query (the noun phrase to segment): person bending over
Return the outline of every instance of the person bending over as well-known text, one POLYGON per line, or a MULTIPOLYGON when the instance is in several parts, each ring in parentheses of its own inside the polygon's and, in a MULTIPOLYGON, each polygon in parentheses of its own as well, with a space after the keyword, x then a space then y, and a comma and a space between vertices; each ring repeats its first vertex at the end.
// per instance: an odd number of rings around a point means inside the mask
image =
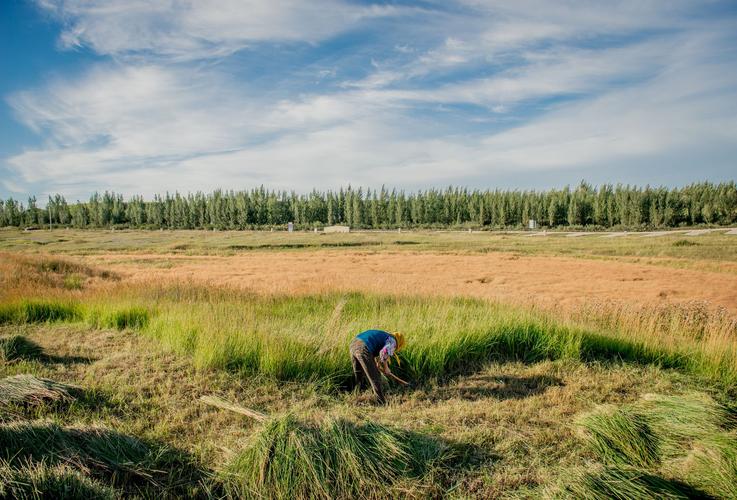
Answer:
POLYGON ((358 334, 351 343, 349 349, 351 357, 354 376, 361 390, 366 388, 367 377, 379 404, 385 403, 379 370, 390 376, 389 359, 404 347, 405 339, 400 332, 390 333, 382 330, 372 329, 358 334))

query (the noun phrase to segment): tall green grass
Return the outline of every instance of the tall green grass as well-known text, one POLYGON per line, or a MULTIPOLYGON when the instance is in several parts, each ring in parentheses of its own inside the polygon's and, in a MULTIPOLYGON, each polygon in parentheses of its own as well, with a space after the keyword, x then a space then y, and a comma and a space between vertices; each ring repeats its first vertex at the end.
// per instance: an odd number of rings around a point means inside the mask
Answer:
POLYGON ((92 307, 88 307, 84 319, 90 325, 96 328, 111 328, 121 330, 130 329, 135 330, 139 330, 145 327, 149 322, 151 314, 149 310, 145 307, 139 306, 125 306, 106 304, 102 304, 92 307))
POLYGON ((474 299, 401 297, 364 294, 301 296, 260 296, 230 290, 181 284, 167 287, 125 290, 106 297, 95 296, 83 303, 26 300, 0 308, 0 319, 6 311, 13 321, 83 321, 96 328, 133 329, 156 339, 173 350, 191 357, 196 365, 209 368, 221 368, 249 375, 260 374, 282 380, 325 380, 338 385, 350 384, 351 368, 347 348, 354 335, 370 327, 403 332, 408 338, 408 345, 400 354, 401 366, 393 368, 401 375, 419 381, 467 373, 488 360, 514 360, 529 362, 551 359, 610 360, 649 364, 676 369, 706 377, 729 388, 737 388, 737 352, 733 347, 719 351, 703 348, 700 339, 685 339, 681 342, 662 345, 657 338, 583 328, 571 322, 562 322, 546 314, 474 299))
POLYGON ((258 373, 282 379, 304 379, 328 378, 340 384, 350 381, 350 363, 347 351, 351 338, 364 329, 373 328, 401 331, 408 337, 407 348, 400 354, 401 366, 393 368, 400 374, 418 381, 467 373, 488 360, 517 360, 532 362, 548 359, 603 360, 621 360, 679 369, 707 377, 731 387, 737 386, 737 359, 729 356, 712 357, 700 351, 694 342, 678 347, 661 348, 651 340, 605 334, 558 321, 547 315, 473 299, 414 298, 358 294, 287 297, 264 297, 219 291, 210 296, 206 290, 178 290, 155 294, 148 302, 158 311, 144 331, 180 353, 191 355, 199 366, 233 369, 247 374, 258 373))
POLYGON ((19 301, 4 304, 0 304, 0 324, 16 323, 20 324, 27 323, 36 323, 66 321, 73 321, 81 318, 80 307, 75 303, 70 301, 54 300, 24 299, 19 301))

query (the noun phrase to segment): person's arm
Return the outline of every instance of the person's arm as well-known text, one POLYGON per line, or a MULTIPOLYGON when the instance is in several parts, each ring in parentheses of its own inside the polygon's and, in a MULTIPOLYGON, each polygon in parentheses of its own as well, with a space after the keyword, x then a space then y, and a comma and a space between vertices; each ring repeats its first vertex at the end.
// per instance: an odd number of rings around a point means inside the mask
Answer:
POLYGON ((386 374, 391 373, 388 365, 388 361, 391 356, 394 355, 396 348, 396 342, 391 336, 387 340, 385 345, 382 349, 379 354, 379 368, 382 372, 386 374))

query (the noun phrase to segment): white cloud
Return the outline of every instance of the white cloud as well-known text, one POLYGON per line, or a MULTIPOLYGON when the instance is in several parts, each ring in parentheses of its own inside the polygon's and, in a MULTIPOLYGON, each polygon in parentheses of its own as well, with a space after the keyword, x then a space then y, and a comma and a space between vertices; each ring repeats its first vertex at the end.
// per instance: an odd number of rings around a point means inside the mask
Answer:
POLYGON ((60 40, 65 47, 89 46, 99 54, 119 56, 135 54, 152 54, 180 60, 220 57, 233 53, 253 43, 266 41, 314 43, 344 31, 362 20, 399 14, 406 10, 397 7, 373 5, 364 6, 339 0, 315 0, 308 2, 297 0, 161 0, 154 2, 143 0, 127 0, 123 2, 112 2, 105 0, 37 0, 41 7, 64 22, 65 27, 60 40))
MULTIPOLYGON (((587 2, 568 2, 551 11, 548 2, 465 2, 472 15, 448 14, 446 24, 435 18, 432 26, 442 26, 433 48, 389 42, 385 59, 367 49, 362 64, 371 71, 365 78, 334 87, 320 83, 284 94, 259 87, 218 65, 195 64, 183 59, 219 57, 258 40, 317 41, 368 17, 396 13, 396 9, 365 7, 331 0, 320 3, 218 2, 218 9, 203 2, 159 2, 154 9, 140 1, 120 4, 72 0, 47 7, 66 19, 66 43, 89 45, 99 53, 125 57, 97 65, 77 78, 59 78, 37 88, 16 93, 7 99, 21 121, 45 139, 43 144, 7 159, 10 175, 3 182, 7 189, 42 187, 80 199, 94 190, 112 189, 127 194, 238 188, 256 185, 303 190, 354 184, 414 187, 490 179, 499 173, 563 172, 568 169, 595 168, 635 159, 660 165, 681 153, 690 157, 711 150, 737 153, 737 74, 730 22, 685 20, 674 3, 666 13, 658 3, 621 2, 592 6, 587 2), (435 108, 476 105, 475 113, 456 112, 451 123, 435 108), (598 35, 624 39, 614 43, 578 43, 598 35), (642 28, 656 32, 627 38, 642 28), (323 15, 315 14, 317 7, 333 8, 323 15), (535 112, 519 110, 533 102, 535 112)), ((339 60, 323 60, 304 71, 284 70, 284 79, 299 73, 314 83, 315 77, 338 78, 343 69, 339 60)))
MULTIPOLYGON (((129 194, 245 187, 260 184, 281 188, 334 187, 343 184, 439 185, 492 176, 501 172, 534 172, 569 169, 634 158, 659 158, 664 152, 697 151, 734 144, 737 139, 737 73, 724 70, 723 62, 700 59, 705 48, 721 41, 707 36, 668 47, 654 76, 634 84, 608 86, 591 97, 557 105, 551 111, 518 126, 484 136, 440 133, 434 123, 413 116, 417 95, 388 90, 351 90, 329 95, 320 94, 270 102, 209 71, 193 79, 190 73, 156 66, 105 68, 90 73, 80 81, 58 82, 45 90, 23 93, 11 101, 26 124, 49 132, 49 146, 14 156, 10 162, 24 184, 51 179, 51 189, 79 196, 94 189, 115 189, 129 194)), ((596 87, 601 73, 608 79, 611 72, 628 76, 621 60, 632 60, 635 68, 651 63, 658 44, 651 45, 640 60, 618 50, 600 52, 601 62, 582 65, 580 53, 538 70, 520 74, 516 85, 511 78, 509 87, 522 89, 514 98, 529 96, 526 80, 570 82, 568 88, 596 87), (556 79, 550 75, 559 71, 568 76, 556 79)), ((438 100, 461 100, 446 88, 432 97, 438 100)))

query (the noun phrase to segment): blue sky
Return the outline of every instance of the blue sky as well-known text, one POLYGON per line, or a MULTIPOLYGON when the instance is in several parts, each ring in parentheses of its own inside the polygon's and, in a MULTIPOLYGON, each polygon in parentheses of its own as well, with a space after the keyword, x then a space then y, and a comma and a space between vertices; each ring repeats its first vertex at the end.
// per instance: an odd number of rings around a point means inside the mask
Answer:
POLYGON ((59 192, 71 199, 85 199, 95 190, 113 190, 129 195, 266 186, 306 191, 350 184, 374 187, 384 184, 409 189, 454 185, 527 189, 553 187, 581 181, 673 185, 702 180, 733 180, 737 175, 737 4, 729 1, 458 1, 230 0, 3 0, 0 11, 0 196, 22 198, 59 192))

